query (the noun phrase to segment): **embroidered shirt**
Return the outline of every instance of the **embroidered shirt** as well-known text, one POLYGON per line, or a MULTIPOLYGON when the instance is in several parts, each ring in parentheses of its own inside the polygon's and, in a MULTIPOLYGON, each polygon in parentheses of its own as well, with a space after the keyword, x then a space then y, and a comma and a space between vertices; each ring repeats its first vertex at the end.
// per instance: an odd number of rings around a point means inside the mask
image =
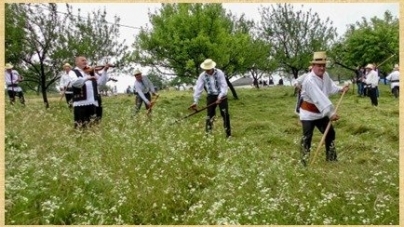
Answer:
POLYGON ((302 85, 302 91, 301 96, 304 101, 314 104, 321 113, 316 113, 305 110, 300 107, 300 120, 315 120, 320 119, 326 116, 331 117, 334 113, 334 107, 332 103, 329 98, 329 95, 338 93, 343 88, 338 86, 332 81, 327 72, 324 73, 322 78, 314 74, 314 72, 310 72, 306 77, 302 85))
MULTIPOLYGON (((71 80, 69 76, 69 74, 70 73, 66 73, 66 71, 63 71, 63 72, 60 78, 59 85, 60 89, 66 89, 69 84, 70 86, 71 80)), ((65 90, 65 94, 71 94, 74 93, 70 90, 65 90)), ((68 71, 70 72, 72 70, 68 71)))
POLYGON ((10 74, 8 70, 5 70, 5 82, 7 86, 7 90, 18 92, 21 92, 22 90, 22 88, 18 85, 19 81, 17 81, 20 77, 19 73, 15 70, 11 70, 11 72, 10 74))
POLYGON ((374 70, 370 70, 366 75, 365 83, 369 85, 371 85, 372 88, 374 88, 378 86, 379 78, 379 77, 376 71, 374 70))
POLYGON ((228 88, 224 73, 219 69, 214 69, 214 73, 211 75, 207 74, 206 72, 202 72, 199 76, 196 83, 194 94, 194 103, 197 104, 200 97, 205 87, 207 91, 208 95, 218 95, 218 99, 220 99, 228 94, 227 93, 228 88))

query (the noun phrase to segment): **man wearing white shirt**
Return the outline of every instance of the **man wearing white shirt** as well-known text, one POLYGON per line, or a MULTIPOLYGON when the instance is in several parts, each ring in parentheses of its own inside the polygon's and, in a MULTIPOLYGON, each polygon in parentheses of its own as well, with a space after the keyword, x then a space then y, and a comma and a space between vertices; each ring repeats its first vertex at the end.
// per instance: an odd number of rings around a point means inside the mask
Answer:
POLYGON ((95 73, 94 68, 87 66, 87 59, 83 56, 78 56, 75 60, 76 67, 68 73, 72 83, 68 86, 73 88, 73 94, 74 124, 75 128, 80 127, 86 127, 89 123, 93 121, 97 122, 97 109, 100 105, 99 101, 100 97, 98 89, 98 85, 105 85, 108 79, 107 74, 108 65, 106 66, 101 74, 101 76, 95 73))
POLYGON ((144 102, 145 105, 147 110, 152 107, 153 103, 151 101, 151 97, 150 93, 154 94, 152 95, 157 95, 153 83, 149 80, 147 76, 143 76, 141 71, 137 68, 134 73, 135 78, 134 89, 137 95, 136 96, 135 115, 139 112, 141 107, 144 102))
POLYGON ((399 79, 400 75, 399 70, 399 65, 397 64, 395 64, 393 71, 385 79, 390 81, 391 91, 395 97, 396 98, 400 97, 399 96, 399 79))
POLYGON ((10 101, 11 105, 13 105, 15 101, 15 96, 18 96, 21 104, 25 105, 25 101, 22 89, 19 85, 19 82, 21 82, 22 78, 16 70, 13 70, 13 66, 9 63, 7 63, 5 67, 5 82, 7 87, 7 91, 10 101))
POLYGON ((194 100, 193 104, 189 107, 195 110, 197 109, 197 104, 202 93, 205 87, 207 94, 207 107, 206 132, 209 133, 211 132, 213 126, 212 121, 216 113, 216 106, 219 105, 220 113, 223 119, 224 126, 227 139, 231 136, 230 116, 229 115, 227 98, 226 98, 228 87, 226 81, 225 76, 222 70, 215 68, 216 64, 212 59, 206 59, 200 66, 204 71, 199 76, 197 80, 193 96, 194 100))
MULTIPOLYGON (((302 85, 302 91, 301 95, 303 100, 300 109, 300 114, 299 114, 302 125, 303 135, 301 142, 301 147, 302 161, 303 165, 306 165, 309 157, 314 127, 317 127, 321 133, 324 133, 330 120, 335 121, 339 119, 339 116, 334 112, 335 110, 334 106, 330 100, 329 95, 349 90, 349 86, 341 87, 336 85, 325 71, 327 59, 325 52, 314 52, 312 63, 312 70, 306 77, 302 85)), ((334 143, 336 135, 332 124, 325 138, 326 161, 337 161, 337 155, 334 143)))
POLYGON ((63 66, 64 71, 60 77, 59 88, 61 92, 64 92, 64 95, 69 108, 70 109, 72 108, 72 104, 73 92, 71 87, 68 87, 69 84, 70 86, 71 81, 69 76, 69 72, 70 72, 72 67, 71 66, 69 63, 65 63, 63 66))
POLYGON ((377 73, 374 69, 374 67, 372 64, 368 64, 365 68, 366 72, 366 76, 365 83, 367 87, 368 93, 369 98, 370 96, 372 106, 373 106, 377 107, 378 105, 377 91, 376 90, 378 85, 379 79, 379 77, 377 73))
POLYGON ((307 75, 311 72, 312 68, 312 66, 309 66, 308 68, 308 72, 305 73, 300 76, 294 81, 293 86, 295 86, 295 88, 297 92, 297 100, 295 109, 295 113, 298 114, 299 114, 300 110, 300 106, 302 102, 301 94, 301 90, 303 82, 307 75))

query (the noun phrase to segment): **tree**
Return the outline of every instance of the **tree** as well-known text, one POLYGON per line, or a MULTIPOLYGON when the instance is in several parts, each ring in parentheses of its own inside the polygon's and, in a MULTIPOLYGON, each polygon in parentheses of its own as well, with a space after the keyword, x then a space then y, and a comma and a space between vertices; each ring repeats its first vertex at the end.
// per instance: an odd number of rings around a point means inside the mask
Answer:
POLYGON ((6 14, 5 19, 5 29, 6 33, 5 42, 5 57, 6 57, 5 61, 11 63, 15 65, 21 63, 24 56, 23 47, 26 42, 26 31, 22 28, 26 23, 26 17, 23 15, 19 15, 17 11, 19 5, 15 4, 5 4, 5 10, 6 14))
POLYGON ((388 72, 392 70, 394 64, 398 62, 399 58, 399 22, 398 18, 394 18, 390 12, 386 11, 383 16, 383 18, 374 17, 369 20, 363 17, 361 21, 349 25, 348 29, 342 38, 334 46, 332 52, 335 64, 339 65, 352 71, 356 71, 357 67, 364 66, 369 63, 374 63, 380 66, 381 72, 388 72))
MULTIPOLYGON (((36 83, 37 91, 42 93, 43 100, 46 108, 50 107, 47 97, 47 91, 58 79, 63 63, 68 62, 72 62, 76 55, 85 55, 90 61, 97 62, 103 58, 113 56, 119 59, 120 54, 124 55, 125 46, 116 42, 116 38, 119 36, 118 27, 119 18, 115 17, 115 24, 109 25, 105 18, 106 12, 94 12, 92 18, 89 13, 86 21, 80 16, 76 18, 72 16, 71 11, 72 8, 67 5, 71 12, 61 17, 56 4, 51 3, 49 4, 11 4, 6 7, 6 18, 14 17, 6 21, 6 38, 9 42, 6 46, 6 61, 13 61, 20 68, 24 70, 25 80, 28 83, 36 83), (17 39, 21 43, 15 43, 17 39)), ((36 87, 31 84, 30 87, 36 87)))
POLYGON ((142 28, 139 33, 136 42, 134 43, 135 51, 132 56, 134 61, 146 66, 150 66, 162 73, 173 72, 169 74, 178 77, 172 81, 176 83, 193 83, 201 72, 200 63, 209 57, 217 63, 217 67, 225 71, 227 83, 232 91, 235 98, 238 98, 229 80, 230 77, 236 74, 245 72, 247 67, 241 65, 249 55, 247 54, 240 54, 247 52, 242 47, 247 46, 250 41, 250 36, 246 27, 241 27, 244 23, 236 23, 235 17, 230 14, 226 14, 226 11, 221 4, 162 4, 161 8, 155 12, 149 14, 149 19, 152 25, 152 29, 142 28))
POLYGON ((281 68, 287 72, 293 74, 294 78, 297 78, 299 72, 307 68, 315 51, 319 51, 328 50, 336 37, 336 29, 332 25, 333 23, 327 18, 323 21, 317 13, 312 13, 310 8, 306 13, 301 10, 295 12, 292 5, 288 4, 276 4, 276 6, 264 7, 260 9, 261 20, 261 24, 259 28, 261 36, 266 40, 272 44, 272 56, 278 61, 281 68))

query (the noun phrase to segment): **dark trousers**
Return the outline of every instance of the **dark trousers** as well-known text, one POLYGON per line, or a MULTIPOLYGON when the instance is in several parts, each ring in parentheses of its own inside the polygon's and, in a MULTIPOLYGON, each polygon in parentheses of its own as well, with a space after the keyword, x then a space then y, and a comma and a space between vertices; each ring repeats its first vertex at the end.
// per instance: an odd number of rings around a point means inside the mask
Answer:
POLYGON ((87 127, 96 116, 96 106, 92 105, 89 105, 85 106, 75 106, 74 109, 74 126, 75 128, 80 127, 87 127))
POLYGON ((374 106, 378 106, 378 103, 377 92, 376 88, 368 88, 368 96, 370 97, 371 103, 374 106))
POLYGON ((70 108, 72 104, 73 94, 66 94, 65 92, 65 96, 66 102, 67 103, 70 108))
MULTIPOLYGON (((211 105, 211 104, 216 102, 218 97, 218 95, 208 95, 207 98, 207 106, 209 106, 207 109, 206 128, 206 132, 209 133, 212 131, 213 127, 213 121, 214 117, 216 114, 216 110, 217 104, 215 104, 211 105)), ((227 99, 223 99, 219 105, 220 113, 223 119, 223 125, 226 133, 226 137, 227 137, 231 136, 230 115, 229 115, 227 99)))
MULTIPOLYGON (((135 112, 136 115, 139 112, 142 105, 144 102, 144 104, 147 109, 147 105, 146 104, 141 97, 137 94, 136 97, 135 112)), ((151 97, 150 93, 146 93, 144 94, 147 99, 147 100, 151 101, 151 97)))
POLYGON ((21 104, 25 104, 25 101, 24 96, 22 91, 19 92, 11 90, 7 90, 11 105, 12 104, 14 104, 15 100, 15 98, 17 95, 19 99, 21 104))
POLYGON ((357 81, 357 94, 360 96, 364 95, 364 83, 359 81, 357 81))
POLYGON ((396 98, 400 97, 399 96, 399 86, 395 86, 394 89, 393 87, 391 91, 395 97, 396 98))
MULTIPOLYGON (((302 121, 303 135, 301 142, 302 155, 303 157, 302 159, 309 154, 311 146, 312 138, 314 129, 316 126, 323 135, 325 131, 329 122, 329 118, 328 117, 324 117, 324 118, 316 120, 308 121, 302 121)), ((337 161, 337 156, 334 144, 335 137, 336 135, 333 126, 331 125, 329 130, 325 138, 326 156, 326 161, 337 161)))
POLYGON ((100 122, 103 115, 103 109, 101 95, 100 95, 97 97, 98 101, 98 107, 95 107, 96 115, 96 120, 98 124, 99 120, 100 122))
POLYGON ((302 103, 303 100, 301 96, 301 91, 299 91, 297 97, 296 105, 295 110, 296 113, 300 113, 300 107, 302 103))

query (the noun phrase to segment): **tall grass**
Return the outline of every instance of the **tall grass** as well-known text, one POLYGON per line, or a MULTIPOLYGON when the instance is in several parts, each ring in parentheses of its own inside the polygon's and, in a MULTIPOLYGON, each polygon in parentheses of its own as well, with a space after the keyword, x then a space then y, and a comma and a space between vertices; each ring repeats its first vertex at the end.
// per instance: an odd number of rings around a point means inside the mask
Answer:
MULTIPOLYGON (((218 113, 212 135, 207 136, 204 132, 205 111, 177 123, 174 121, 189 114, 187 107, 192 103, 192 93, 188 91, 163 91, 153 110, 152 117, 147 119, 145 109, 133 118, 134 96, 104 97, 104 116, 100 125, 83 131, 73 130, 72 114, 63 101, 59 103, 59 97, 51 97, 51 108, 45 110, 39 97, 27 96, 27 107, 11 106, 6 101, 5 112, 5 197, 6 224, 34 225, 39 224, 199 224, 262 224, 295 225, 350 224, 399 225, 399 117, 398 100, 391 96, 388 86, 382 85, 378 108, 371 107, 369 98, 359 98, 351 90, 345 96, 339 109, 341 120, 334 123, 337 137, 336 144, 339 162, 335 163, 325 163, 324 147, 320 151, 314 165, 304 168, 299 161, 299 141, 301 137, 301 126, 294 112, 295 99, 292 87, 278 87, 237 90, 241 99, 235 100, 229 95, 229 108, 233 137, 226 141, 221 118, 218 113)), ((312 153, 316 150, 322 135, 316 129, 312 145, 312 153)), ((334 95, 331 100, 336 103, 339 97, 334 95)), ((204 97, 199 105, 205 106, 204 97)))

